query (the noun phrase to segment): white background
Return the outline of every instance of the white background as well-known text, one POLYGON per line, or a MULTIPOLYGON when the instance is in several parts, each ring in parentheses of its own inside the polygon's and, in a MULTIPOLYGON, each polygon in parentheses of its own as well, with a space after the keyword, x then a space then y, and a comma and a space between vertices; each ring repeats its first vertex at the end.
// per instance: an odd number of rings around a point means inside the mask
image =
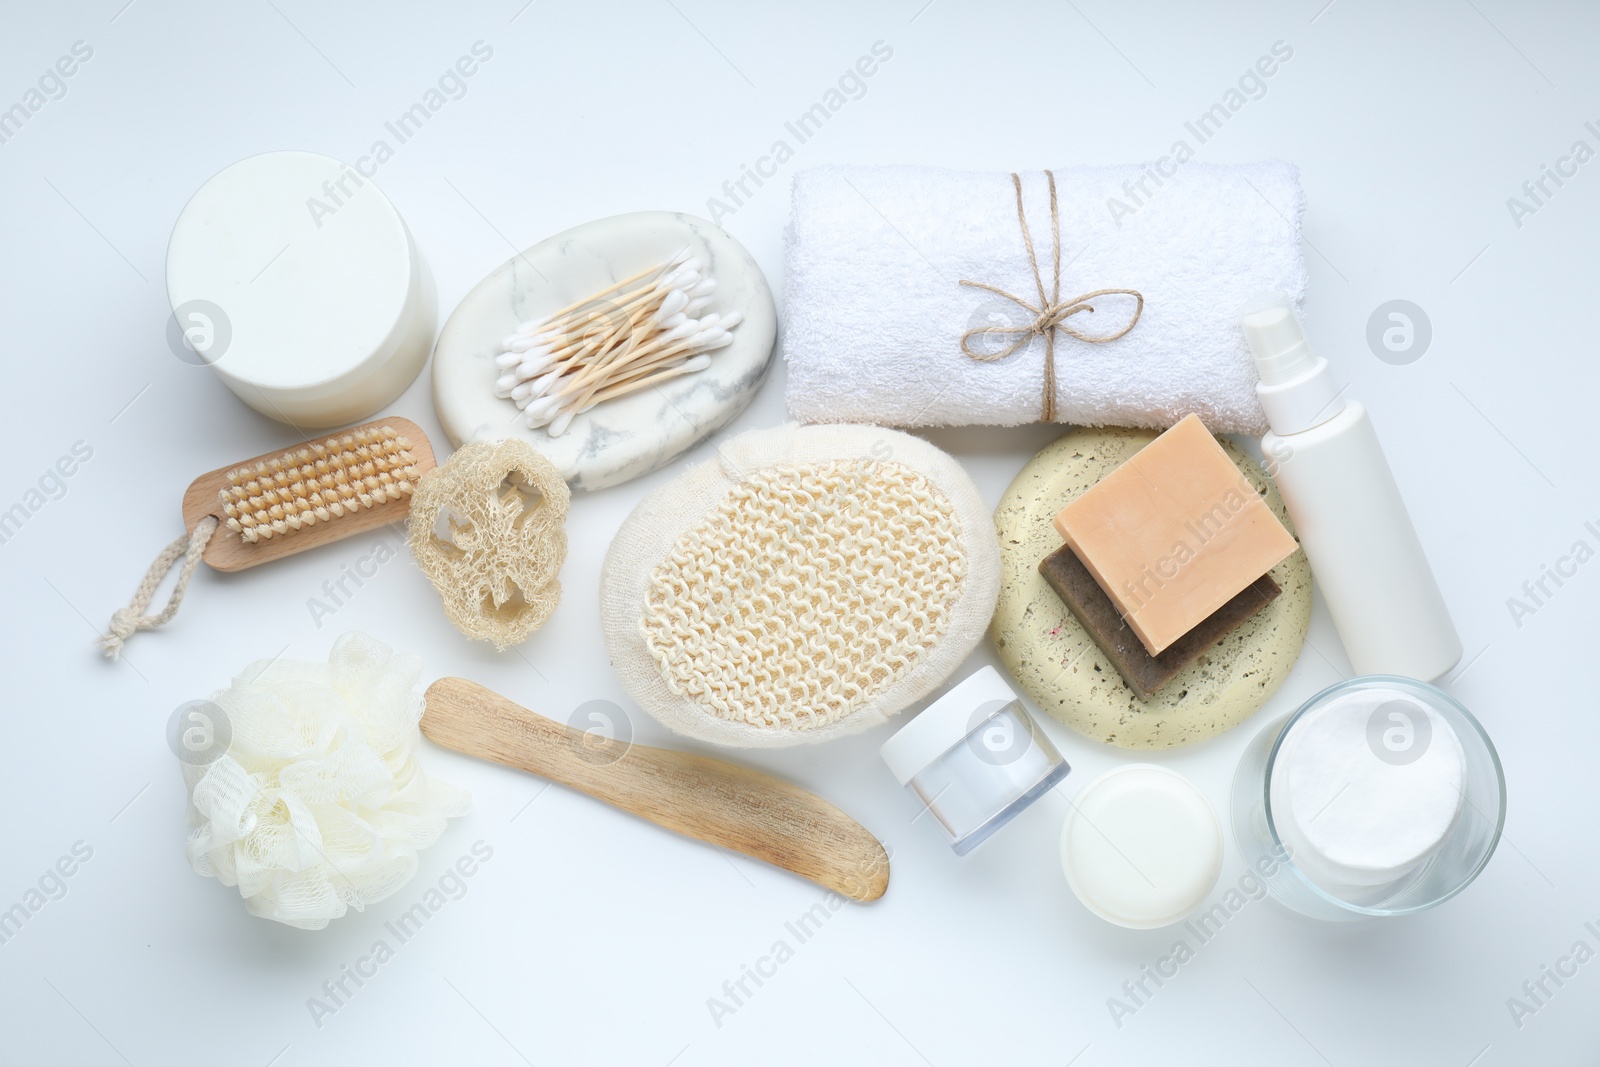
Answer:
MULTIPOLYGON (((1367 0, 1136 7, 1097 0, 1009 7, 963 0, 806 4, 781 12, 713 0, 596 4, 324 5, 295 0, 7 4, 0 41, 0 106, 10 106, 79 39, 94 55, 0 152, 7 451, 0 508, 11 506, 80 439, 94 456, 0 551, 8 689, 1 780, 0 908, 11 904, 80 839, 94 856, 0 953, 0 1061, 23 1064, 746 1063, 973 1063, 1594 1064, 1600 1049, 1600 962, 1589 962, 1518 1028, 1506 1001, 1600 924, 1594 681, 1600 562, 1589 562, 1518 628, 1506 601, 1600 522, 1594 463, 1594 240, 1600 220, 1600 163, 1588 163, 1518 228, 1505 202, 1600 119, 1594 10, 1473 0, 1399 13, 1367 0), (196 473, 299 440, 167 350, 162 258, 170 225, 191 192, 222 166, 260 150, 304 148, 354 160, 479 39, 494 57, 378 174, 434 268, 443 312, 515 249, 589 219, 642 208, 698 212, 881 39, 894 56, 726 225, 779 285, 788 182, 797 168, 838 161, 1006 170, 1155 158, 1281 39, 1294 55, 1204 147, 1203 161, 1294 160, 1303 171, 1313 339, 1371 408, 1467 646, 1467 666, 1447 684, 1497 739, 1511 796, 1504 843, 1477 884, 1436 912, 1377 926, 1313 928, 1266 903, 1250 905, 1119 1028, 1106 1001, 1172 946, 1174 931, 1128 932, 1100 923, 1070 897, 1056 854, 1066 796, 1051 795, 969 859, 957 861, 876 759, 885 730, 826 746, 750 757, 833 800, 894 848, 893 883, 881 903, 843 909, 720 1028, 706 1006, 823 894, 788 874, 681 839, 558 787, 428 747, 430 769, 473 790, 474 806, 424 858, 418 879, 387 902, 309 934, 248 916, 235 892, 191 873, 182 856, 184 792, 162 729, 177 703, 211 693, 256 657, 322 658, 336 633, 358 628, 424 657, 427 677, 464 674, 557 719, 591 698, 627 702, 608 667, 597 622, 597 575, 607 539, 640 496, 711 450, 705 445, 653 477, 574 500, 561 608, 521 650, 498 656, 450 629, 428 584, 402 555, 319 629, 306 603, 368 548, 352 541, 231 577, 201 569, 173 626, 135 639, 123 664, 98 660, 90 641, 177 526, 180 493, 196 473), (494 858, 320 1030, 306 1004, 480 838, 494 858), (1367 317, 1395 297, 1423 306, 1435 336, 1420 362, 1389 366, 1367 348, 1367 317)), ((1194 778, 1222 811, 1236 756, 1259 726, 1349 669, 1320 604, 1307 650, 1265 713, 1227 736, 1156 759, 1194 778)), ((991 503, 1055 429, 929 433, 965 463, 991 503)), ((1062 794, 1128 757, 1048 724, 1074 769, 1062 794)), ((781 365, 731 431, 773 425, 783 418, 781 365)), ((425 374, 392 408, 437 433, 425 374)), ((669 743, 656 723, 634 713, 636 740, 669 743)), ((1242 873, 1231 843, 1223 888, 1242 873)))

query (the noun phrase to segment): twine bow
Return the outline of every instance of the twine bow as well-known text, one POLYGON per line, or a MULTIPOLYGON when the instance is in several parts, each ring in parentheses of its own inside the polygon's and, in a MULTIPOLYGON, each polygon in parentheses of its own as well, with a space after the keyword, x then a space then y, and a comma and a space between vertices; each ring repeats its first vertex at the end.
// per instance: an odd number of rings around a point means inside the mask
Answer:
POLYGON ((1095 344, 1108 342, 1124 336, 1136 326, 1142 313, 1144 298, 1138 290, 1119 288, 1098 289, 1062 300, 1060 296, 1061 268, 1061 247, 1059 213, 1055 179, 1052 171, 1045 170, 1048 181, 1053 249, 1052 285, 1047 294, 1025 213, 1021 181, 1018 173, 1012 173, 1019 224, 1039 296, 1038 307, 1017 295, 987 283, 963 279, 958 284, 987 290, 1016 304, 1032 315, 1032 320, 1025 323, 978 327, 966 331, 961 338, 961 349, 966 356, 980 362, 998 361, 1018 352, 1037 335, 1045 339, 1042 409, 1041 421, 1054 423, 1056 415, 1055 335, 1058 330, 1087 343, 1095 344), (1107 295, 1125 295, 1134 297, 1137 303, 1130 319, 1121 329, 1109 334, 1088 334, 1077 329, 1067 320, 1082 312, 1094 312, 1093 299, 1107 295), (991 334, 1015 335, 1008 345, 992 353, 975 351, 970 344, 974 336, 991 334))

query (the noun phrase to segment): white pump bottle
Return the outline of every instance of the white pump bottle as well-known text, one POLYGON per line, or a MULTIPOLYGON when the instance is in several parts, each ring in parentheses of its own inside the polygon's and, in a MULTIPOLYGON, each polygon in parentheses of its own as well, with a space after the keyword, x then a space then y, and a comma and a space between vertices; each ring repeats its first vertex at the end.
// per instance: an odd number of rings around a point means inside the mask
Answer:
POLYGON ((1262 447, 1351 662, 1358 674, 1396 674, 1430 682, 1448 672, 1461 658, 1462 646, 1364 405, 1343 397, 1324 359, 1311 350, 1300 321, 1285 295, 1275 294, 1243 309, 1240 322, 1260 375, 1256 390, 1272 430, 1262 438, 1262 447))

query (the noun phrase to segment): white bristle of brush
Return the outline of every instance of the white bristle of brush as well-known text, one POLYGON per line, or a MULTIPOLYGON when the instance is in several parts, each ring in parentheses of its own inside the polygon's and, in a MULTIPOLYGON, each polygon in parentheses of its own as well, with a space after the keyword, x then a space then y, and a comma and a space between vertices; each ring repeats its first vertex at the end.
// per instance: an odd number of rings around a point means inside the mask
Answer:
POLYGON ((280 536, 412 494, 418 474, 409 439, 382 425, 320 441, 226 473, 228 487, 218 491, 226 526, 249 544, 280 536))

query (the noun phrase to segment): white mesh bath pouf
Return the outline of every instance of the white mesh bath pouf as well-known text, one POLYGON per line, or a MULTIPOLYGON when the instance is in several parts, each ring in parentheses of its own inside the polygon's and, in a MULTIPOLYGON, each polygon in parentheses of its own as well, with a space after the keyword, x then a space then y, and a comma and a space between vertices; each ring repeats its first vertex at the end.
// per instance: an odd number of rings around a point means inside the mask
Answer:
POLYGON ((393 894, 416 874, 419 851, 436 842, 449 819, 465 813, 470 797, 465 791, 429 777, 420 766, 421 659, 399 654, 369 636, 351 631, 336 639, 326 664, 270 659, 251 664, 210 700, 189 702, 173 717, 171 742, 181 761, 191 804, 187 856, 196 872, 237 888, 250 913, 303 929, 320 929, 352 907, 359 911, 393 894))
POLYGON ((608 551, 601 577, 602 624, 610 658, 633 699, 669 728, 696 739, 730 746, 773 747, 827 740, 868 729, 931 693, 955 671, 985 633, 998 596, 999 551, 990 514, 970 478, 952 458, 923 440, 895 431, 864 425, 786 426, 743 434, 718 448, 718 458, 690 469, 648 496, 626 520, 608 551))

